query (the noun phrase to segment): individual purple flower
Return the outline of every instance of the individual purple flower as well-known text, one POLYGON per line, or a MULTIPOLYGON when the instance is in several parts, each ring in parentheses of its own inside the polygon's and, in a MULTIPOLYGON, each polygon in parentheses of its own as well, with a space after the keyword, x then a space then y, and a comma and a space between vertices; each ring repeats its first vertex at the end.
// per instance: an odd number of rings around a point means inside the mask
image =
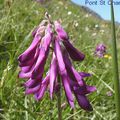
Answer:
POLYGON ((49 72, 46 77, 42 80, 41 85, 39 89, 34 95, 36 100, 41 100, 43 97, 48 85, 50 81, 50 77, 49 72))
POLYGON ((62 27, 60 23, 56 21, 55 21, 54 25, 55 23, 55 29, 59 37, 59 38, 63 40, 63 43, 67 50, 71 58, 75 61, 80 61, 84 60, 85 56, 84 54, 79 51, 70 43, 69 38, 67 34, 63 28, 62 27))
POLYGON ((88 94, 95 91, 97 89, 93 86, 87 86, 84 80, 85 77, 87 77, 91 76, 91 74, 83 72, 80 72, 80 73, 76 71, 72 65, 70 60, 69 57, 69 56, 66 50, 64 50, 64 60, 66 67, 68 73, 70 77, 70 85, 72 90, 75 95, 76 98, 78 102, 82 109, 83 108, 84 110, 91 111, 92 109, 92 107, 88 100, 86 96, 86 94, 88 94))
POLYGON ((68 101, 72 108, 73 106, 74 108, 74 103, 72 102, 74 102, 71 89, 70 86, 68 73, 67 73, 65 65, 62 54, 59 41, 59 40, 58 36, 55 40, 55 50, 56 56, 58 61, 59 71, 62 81, 65 91, 66 95, 68 101))
POLYGON ((64 40, 68 40, 69 38, 67 34, 61 25, 58 21, 56 21, 54 22, 55 28, 55 29, 59 37, 60 38, 64 40))
POLYGON ((101 58, 102 56, 103 58, 106 52, 106 46, 103 44, 99 44, 96 46, 95 55, 101 58))
POLYGON ((52 95, 54 90, 54 85, 56 82, 57 77, 58 73, 58 68, 57 61, 54 51, 53 54, 50 68, 50 95, 52 99, 52 95))
POLYGON ((48 20, 42 21, 42 23, 38 26, 35 29, 32 33, 33 39, 33 41, 26 51, 21 54, 18 58, 19 64, 21 70, 19 73, 19 77, 22 78, 28 79, 24 84, 25 89, 26 87, 25 94, 33 94, 35 98, 37 101, 42 100, 43 96, 49 87, 50 97, 53 98, 53 94, 60 90, 58 78, 61 78, 62 85, 63 85, 67 100, 69 104, 73 109, 74 107, 74 98, 73 94, 74 94, 77 100, 79 105, 85 110, 90 111, 92 110, 92 107, 86 95, 91 93, 95 91, 97 89, 93 86, 88 86, 84 80, 85 77, 89 77, 92 75, 91 74, 83 72, 79 72, 75 70, 74 66, 73 66, 70 58, 74 59, 72 60, 80 61, 84 59, 84 54, 80 52, 70 43, 68 34, 65 31, 62 27, 60 23, 56 21, 51 23, 48 18, 48 20), (52 52, 52 58, 50 66, 45 76, 44 74, 44 70, 46 62, 50 52, 52 52))

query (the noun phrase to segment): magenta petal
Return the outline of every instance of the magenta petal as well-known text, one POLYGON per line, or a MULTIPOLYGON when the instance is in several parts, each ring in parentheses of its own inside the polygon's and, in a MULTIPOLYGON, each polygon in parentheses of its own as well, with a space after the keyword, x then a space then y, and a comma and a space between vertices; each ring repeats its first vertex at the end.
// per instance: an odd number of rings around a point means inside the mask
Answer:
POLYGON ((33 41, 27 50, 19 56, 18 60, 21 62, 25 62, 29 60, 33 57, 34 57, 35 51, 36 53, 36 48, 41 39, 41 36, 37 35, 37 37, 36 35, 33 41))
POLYGON ((61 24, 57 21, 54 22, 55 28, 55 29, 60 39, 67 40, 68 38, 68 36, 64 29, 62 28, 61 24))
POLYGON ((57 33, 59 37, 59 38, 63 40, 63 43, 69 53, 71 58, 76 61, 80 61, 84 59, 85 55, 77 50, 77 49, 73 47, 73 46, 69 41, 68 35, 67 34, 58 21, 54 21, 56 22, 53 24, 55 24, 55 28, 57 33))
POLYGON ((90 103, 85 95, 83 95, 75 94, 77 100, 79 105, 80 105, 82 109, 89 111, 92 111, 93 109, 90 103))
POLYGON ((39 83, 40 83, 41 80, 35 80, 30 78, 29 80, 24 83, 24 86, 28 88, 31 88, 35 86, 39 83))
POLYGON ((84 83, 81 75, 76 71, 72 65, 72 64, 66 51, 64 51, 64 60, 66 67, 68 73, 71 79, 75 81, 76 80, 81 87, 84 83))
POLYGON ((51 43, 52 37, 50 33, 47 33, 43 39, 43 43, 40 49, 39 57, 38 58, 35 66, 33 71, 32 76, 33 79, 42 77, 44 70, 44 66, 46 62, 46 60, 48 56, 50 43, 51 43))
MULTIPOLYGON (((29 68, 29 71, 26 72, 24 72, 25 70, 27 70, 28 68, 22 67, 22 69, 21 72, 19 73, 19 78, 30 78, 32 74, 32 71, 34 70, 34 65, 31 67, 31 69, 29 68), (24 68, 24 69, 23 68, 24 68), (24 71, 23 71, 24 70, 24 71)), ((30 66, 29 67, 30 67, 30 66)))
POLYGON ((59 40, 60 39, 56 38, 55 43, 55 52, 57 59, 60 72, 60 74, 62 79, 62 83, 63 83, 67 98, 69 99, 67 100, 74 101, 73 99, 72 92, 70 86, 69 79, 65 66, 63 59, 62 52, 61 54, 61 49, 59 44, 59 40))
POLYGON ((31 67, 32 66, 23 66, 25 67, 21 67, 21 71, 25 73, 30 71, 31 67))
POLYGON ((78 72, 73 68, 72 69, 72 70, 74 77, 77 81, 80 86, 83 86, 84 82, 82 78, 82 76, 80 76, 78 72))
POLYGON ((92 93, 92 92, 96 91, 96 88, 93 86, 89 86, 85 85, 81 87, 78 85, 73 85, 73 89, 75 94, 83 95, 92 93))
POLYGON ((30 78, 31 76, 32 71, 31 73, 31 71, 27 73, 21 72, 19 74, 19 78, 30 78))
POLYGON ((84 60, 85 56, 84 54, 79 51, 75 48, 73 46, 69 41, 70 40, 65 40, 67 41, 63 41, 63 43, 66 48, 66 49, 68 52, 71 58, 75 61, 80 61, 84 60))
POLYGON ((88 77, 92 76, 92 74, 83 72, 78 73, 80 74, 80 77, 81 75, 84 79, 84 77, 88 77))
POLYGON ((74 102, 69 100, 68 102, 72 109, 73 107, 74 109, 74 102))
POLYGON ((34 94, 39 90, 40 86, 41 85, 38 85, 32 88, 27 88, 25 92, 25 94, 34 94))
POLYGON ((29 60, 23 61, 25 62, 20 62, 19 64, 20 68, 21 66, 22 68, 27 66, 32 67, 33 65, 34 64, 35 64, 39 54, 39 50, 40 51, 38 47, 37 47, 35 51, 35 53, 33 57, 28 59, 29 60))
POLYGON ((93 92, 97 90, 95 86, 86 86, 87 92, 89 93, 93 92))
POLYGON ((34 63, 34 59, 30 59, 25 62, 20 62, 19 65, 21 67, 30 66, 34 63))
POLYGON ((68 99, 69 102, 69 100, 73 102, 74 100, 72 94, 71 88, 70 87, 69 80, 68 75, 67 77, 65 70, 64 73, 61 74, 62 81, 66 94, 66 95, 68 99))
POLYGON ((49 83, 49 74, 48 74, 43 81, 39 90, 36 94, 35 92, 35 96, 34 96, 37 101, 42 99, 42 97, 43 97, 49 83))
POLYGON ((38 94, 37 92, 34 96, 37 101, 41 100, 44 95, 45 92, 47 88, 47 85, 43 85, 42 87, 41 85, 40 91, 39 89, 38 94))
POLYGON ((30 76, 34 79, 42 76, 44 71, 45 57, 45 51, 42 47, 39 54, 39 56, 35 65, 34 69, 32 73, 32 76, 30 76))
POLYGON ((53 52, 53 56, 50 68, 50 95, 52 99, 53 90, 55 81, 57 77, 57 71, 58 73, 57 68, 57 61, 54 53, 53 52))
POLYGON ((57 37, 55 41, 55 52, 57 59, 60 72, 64 71, 66 69, 65 66, 63 58, 61 51, 61 50, 58 37, 57 37))

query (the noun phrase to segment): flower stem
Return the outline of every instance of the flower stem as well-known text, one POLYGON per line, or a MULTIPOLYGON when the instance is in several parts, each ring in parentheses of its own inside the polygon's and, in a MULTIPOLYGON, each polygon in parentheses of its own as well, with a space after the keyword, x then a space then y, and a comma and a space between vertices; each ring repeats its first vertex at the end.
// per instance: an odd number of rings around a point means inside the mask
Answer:
POLYGON ((112 55, 113 63, 113 67, 114 81, 115 96, 116 109, 117 115, 117 120, 120 120, 120 92, 119 83, 119 79, 118 64, 117 54, 116 39, 116 35, 115 26, 114 13, 113 0, 111 0, 111 20, 112 34, 112 48, 113 54, 112 55))
POLYGON ((71 109, 71 112, 70 112, 72 116, 71 119, 72 120, 74 120, 74 109, 71 109))
POLYGON ((62 120, 62 115, 61 102, 61 87, 60 76, 58 76, 59 89, 58 93, 57 91, 57 96, 58 102, 57 100, 58 110, 58 120, 62 120))

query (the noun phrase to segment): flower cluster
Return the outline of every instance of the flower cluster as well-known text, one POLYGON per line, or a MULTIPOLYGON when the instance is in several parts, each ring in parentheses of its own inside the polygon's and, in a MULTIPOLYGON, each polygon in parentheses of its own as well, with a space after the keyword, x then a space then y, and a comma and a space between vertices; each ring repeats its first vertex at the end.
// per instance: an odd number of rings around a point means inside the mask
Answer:
POLYGON ((32 34, 33 36, 33 40, 31 44, 26 51, 21 54, 18 59, 21 70, 19 74, 19 77, 28 79, 25 83, 24 85, 26 89, 25 93, 28 94, 34 94, 35 99, 37 100, 41 100, 48 87, 49 89, 51 99, 53 96, 53 94, 56 90, 59 84, 58 80, 58 76, 60 76, 61 80, 68 102, 73 109, 74 105, 74 99, 73 94, 74 94, 77 100, 79 105, 85 110, 90 111, 92 110, 92 107, 89 101, 86 96, 88 94, 96 90, 97 89, 93 86, 87 86, 83 78, 91 76, 91 74, 82 72, 77 72, 73 66, 72 65, 71 60, 76 61, 81 61, 85 58, 84 54, 77 50, 71 43, 68 35, 62 27, 60 23, 56 21, 52 23, 51 24, 49 20, 43 20, 38 27, 34 30, 32 34), (48 71, 45 76, 44 72, 44 68, 47 59, 51 52, 52 54, 52 58, 50 66, 48 71))
POLYGON ((106 46, 103 44, 99 44, 96 46, 95 55, 99 57, 104 57, 104 56, 106 52, 106 46))

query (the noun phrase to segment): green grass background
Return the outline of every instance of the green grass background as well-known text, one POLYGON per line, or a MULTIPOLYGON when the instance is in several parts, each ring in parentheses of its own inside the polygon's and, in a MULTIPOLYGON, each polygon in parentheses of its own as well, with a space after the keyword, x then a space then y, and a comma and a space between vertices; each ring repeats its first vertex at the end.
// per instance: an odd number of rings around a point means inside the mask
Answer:
MULTIPOLYGON (((84 80, 90 85, 94 85, 97 87, 97 91, 88 96, 94 109, 93 112, 87 112, 81 109, 75 100, 75 107, 74 114, 71 114, 71 109, 67 103, 64 93, 62 95, 62 103, 66 103, 66 106, 62 109, 63 116, 63 120, 72 120, 73 115, 75 120, 115 120, 116 118, 114 98, 113 80, 112 67, 112 59, 102 58, 98 58, 94 56, 94 52, 95 48, 98 43, 102 43, 106 44, 107 48, 107 54, 111 55, 111 27, 110 22, 98 19, 98 18, 86 12, 81 8, 79 6, 75 5, 67 0, 51 0, 42 5, 38 3, 33 0, 0 0, 0 119, 7 120, 57 120, 57 105, 56 101, 57 99, 55 95, 53 100, 51 102, 48 91, 45 95, 42 101, 38 102, 35 101, 32 95, 25 96, 24 92, 24 88, 22 84, 25 80, 17 78, 19 70, 17 58, 29 45, 32 40, 31 32, 40 22, 40 21, 44 19, 44 13, 47 11, 51 16, 53 20, 61 20, 63 26, 68 33, 74 46, 85 53, 86 57, 84 61, 80 63, 76 62, 73 63, 78 71, 83 71, 88 72, 93 74, 93 76, 84 80), (107 92, 111 91, 112 96, 107 96, 107 92)), ((116 27, 117 38, 118 52, 120 52, 120 28, 118 24, 116 27)), ((120 54, 118 54, 118 60, 120 60, 120 54)), ((49 66, 49 64, 46 68, 46 71, 49 66)))

